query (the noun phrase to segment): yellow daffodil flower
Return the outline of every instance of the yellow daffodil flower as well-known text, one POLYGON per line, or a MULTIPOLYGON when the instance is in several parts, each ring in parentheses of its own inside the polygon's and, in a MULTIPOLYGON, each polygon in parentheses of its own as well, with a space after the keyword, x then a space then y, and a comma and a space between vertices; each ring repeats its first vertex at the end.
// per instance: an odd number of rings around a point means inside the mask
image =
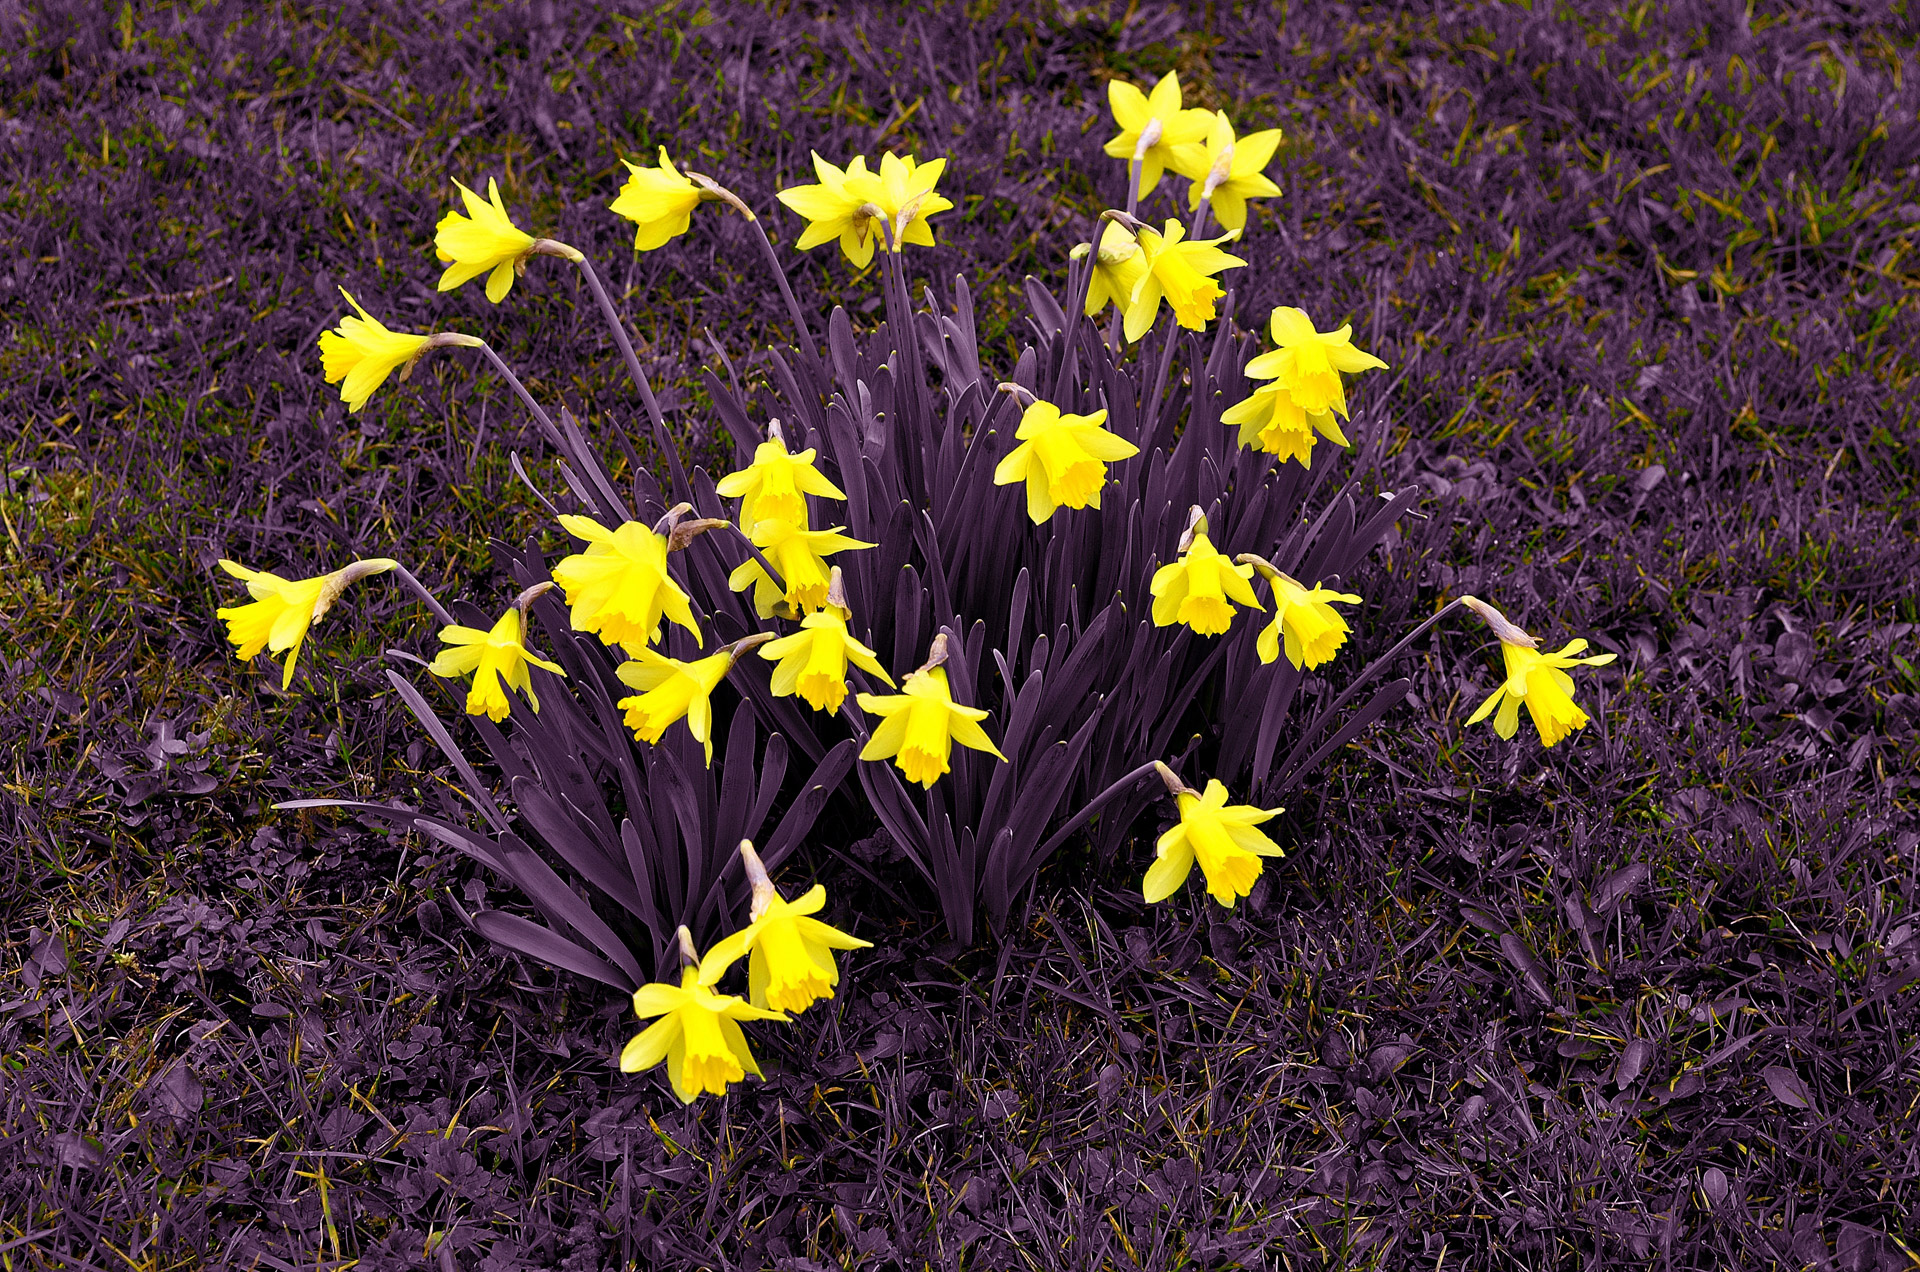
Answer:
POLYGON ((1246 222, 1248 198, 1276 196, 1281 192, 1263 173, 1283 135, 1279 129, 1264 130, 1236 140, 1230 120, 1224 111, 1216 111, 1206 139, 1204 166, 1190 187, 1188 201, 1190 210, 1197 210, 1202 200, 1206 198, 1222 228, 1242 229, 1246 222))
POLYGON ((1332 608, 1331 602, 1360 603, 1361 596, 1336 592, 1317 584, 1309 589, 1257 556, 1244 553, 1238 560, 1256 567, 1267 580, 1274 596, 1276 613, 1271 623, 1258 635, 1256 648, 1262 663, 1274 663, 1278 658, 1283 634, 1287 659, 1297 669, 1312 669, 1330 660, 1345 641, 1351 629, 1340 614, 1332 608))
POLYGON ((834 566, 825 605, 801 620, 801 631, 772 641, 760 650, 760 657, 778 663, 771 674, 771 690, 777 697, 798 693, 814 710, 836 713, 846 698, 848 661, 893 686, 894 682, 878 661, 874 651, 852 637, 847 626, 851 614, 844 602, 839 568, 834 566))
POLYGON ((1175 313, 1179 326, 1199 331, 1216 316, 1218 299, 1225 293, 1213 276, 1227 269, 1245 267, 1246 261, 1219 250, 1218 244, 1238 238, 1237 229, 1210 240, 1183 241, 1185 229, 1177 220, 1167 219, 1164 234, 1144 227, 1137 237, 1146 259, 1146 269, 1136 283, 1125 311, 1125 336, 1130 343, 1138 340, 1152 327, 1163 295, 1175 313))
POLYGON ((1247 398, 1222 414, 1222 423, 1239 428, 1238 444, 1243 448, 1256 449, 1272 454, 1282 461, 1293 458, 1309 469, 1317 433, 1343 447, 1350 445, 1331 410, 1308 414, 1295 402, 1289 389, 1282 382, 1260 386, 1247 398))
POLYGON ((641 693, 617 700, 615 706, 625 711, 625 723, 640 741, 656 745, 670 725, 684 718, 694 739, 702 743, 709 768, 712 760, 712 708, 710 697, 741 651, 774 638, 770 633, 758 633, 719 650, 716 654, 689 663, 669 657, 642 646, 632 659, 617 666, 614 672, 622 682, 641 693))
MULTIPOLYGON (((1099 252, 1088 287, 1084 312, 1087 317, 1095 317, 1110 303, 1122 311, 1130 301, 1134 288, 1147 271, 1147 259, 1131 232, 1115 221, 1107 220, 1101 235, 1099 252)), ((1091 249, 1089 244, 1080 244, 1069 254, 1073 260, 1082 259, 1091 249)))
POLYGON ((620 643, 632 654, 658 639, 663 616, 691 632, 699 645, 704 643, 691 611, 688 595, 667 571, 668 538, 631 520, 610 531, 589 517, 562 514, 558 520, 572 535, 589 543, 586 553, 567 556, 550 570, 551 578, 564 589, 574 630, 597 633, 606 644, 620 643))
POLYGON ((1332 411, 1345 418, 1348 414, 1340 372, 1351 373, 1388 366, 1382 360, 1350 344, 1351 324, 1332 332, 1318 332, 1303 310, 1282 305, 1273 309, 1270 322, 1272 337, 1279 348, 1254 357, 1244 369, 1249 378, 1275 380, 1289 391, 1292 401, 1308 415, 1332 411))
POLYGON ((540 707, 526 667, 530 663, 564 677, 564 669, 529 652, 524 645, 522 610, 517 606, 508 608, 489 632, 455 624, 442 628, 439 639, 456 647, 440 651, 427 670, 447 679, 471 673, 474 677, 466 705, 468 715, 484 714, 496 724, 507 717, 511 706, 501 681, 524 694, 535 713, 540 707))
POLYGON ((810 222, 795 246, 803 251, 837 239, 848 260, 859 269, 869 265, 875 245, 889 233, 896 233, 895 251, 904 243, 931 246, 934 242, 926 217, 951 208, 952 202, 932 191, 945 166, 944 157, 921 166, 912 156, 902 159, 890 153, 883 157, 879 173, 868 170, 863 156, 856 156, 844 171, 813 153, 817 184, 780 190, 777 199, 810 222), (894 230, 884 230, 875 223, 870 207, 879 209, 892 225, 906 219, 894 230))
POLYGON ((999 462, 992 478, 997 486, 1026 481, 1028 515, 1037 526, 1049 519, 1060 506, 1076 509, 1099 506, 1108 463, 1137 455, 1138 447, 1102 428, 1108 413, 1104 409, 1087 416, 1064 414, 1052 403, 1037 401, 1026 407, 1014 437, 1021 443, 999 462))
POLYGON ((900 158, 890 152, 882 157, 877 178, 877 191, 870 199, 886 213, 895 235, 893 250, 898 251, 905 244, 933 246, 935 241, 926 217, 953 208, 951 200, 932 192, 947 163, 944 157, 921 165, 911 156, 900 158))
POLYGON ((953 700, 945 667, 945 633, 934 641, 934 655, 926 666, 906 676, 902 694, 890 696, 858 694, 858 706, 881 719, 858 758, 871 761, 893 758, 906 778, 930 788, 939 777, 950 771, 951 744, 955 742, 1006 759, 976 722, 989 716, 987 711, 958 704, 953 700))
POLYGON ((873 943, 850 936, 812 917, 825 905, 825 888, 819 883, 791 903, 779 896, 750 842, 742 840, 741 849, 754 888, 749 926, 721 939, 707 953, 699 969, 702 979, 719 977, 734 961, 749 953, 749 1002, 756 1008, 799 1013, 819 999, 832 999, 839 975, 831 950, 869 948, 873 943))
POLYGON ((702 188, 676 169, 663 145, 658 151, 659 168, 647 168, 622 160, 631 174, 609 206, 610 211, 636 223, 635 250, 652 251, 689 229, 691 214, 704 199, 702 188))
POLYGON ((1579 665, 1600 666, 1613 662, 1616 656, 1610 653, 1588 658, 1575 657, 1589 646, 1584 638, 1572 640, 1556 653, 1540 653, 1537 640, 1523 631, 1486 603, 1470 596, 1461 599, 1485 620, 1500 639, 1506 678, 1465 723, 1477 723, 1499 706, 1493 722, 1497 735, 1510 740, 1517 733, 1519 709, 1523 702, 1538 731, 1543 746, 1549 748, 1589 722, 1589 717, 1572 701, 1573 682, 1566 669, 1579 665))
POLYGON ((371 317, 343 287, 339 290, 359 316, 342 317, 337 329, 324 332, 318 339, 326 383, 342 382, 341 395, 350 412, 357 412, 395 369, 404 368, 400 379, 405 380, 415 359, 421 354, 431 337, 393 332, 371 317))
POLYGON ((1195 507, 1180 559, 1156 569, 1149 588, 1154 599, 1152 617, 1156 627, 1184 623, 1198 635, 1219 635, 1228 631, 1235 612, 1234 604, 1265 610, 1250 587, 1254 566, 1234 563, 1216 550, 1208 538, 1206 522, 1195 507))
POLYGON ((815 468, 816 449, 810 447, 796 454, 788 452, 783 437, 776 434, 758 445, 748 467, 726 475, 716 484, 716 492, 724 498, 740 498, 739 526, 748 532, 762 520, 782 520, 802 527, 809 522, 805 494, 845 500, 847 495, 815 468))
MULTIPOLYGON (((1197 859, 1210 893, 1222 906, 1233 907, 1239 897, 1248 895, 1262 868, 1261 857, 1285 855, 1282 849, 1255 827, 1285 810, 1280 808, 1265 810, 1249 805, 1229 806, 1227 788, 1218 779, 1210 779, 1203 794, 1181 786, 1175 796, 1180 820, 1160 836, 1156 845, 1157 858, 1143 879, 1143 898, 1150 903, 1163 900, 1183 885, 1197 859)), ((1166 771, 1170 786, 1177 781, 1166 771)))
POLYGON ((283 692, 289 687, 301 645, 310 627, 321 619, 349 585, 358 579, 397 568, 398 562, 383 557, 361 560, 328 575, 289 581, 270 572, 253 570, 223 558, 217 562, 227 574, 245 581, 253 603, 216 609, 216 616, 228 624, 228 637, 242 660, 249 660, 266 648, 276 654, 288 650, 282 681, 283 692))
MULTIPOLYGON (((639 1018, 661 1017, 626 1044, 619 1057, 620 1069, 627 1073, 641 1072, 665 1060, 676 1097, 690 1105, 701 1093, 724 1094, 731 1083, 741 1081, 748 1072, 764 1080, 738 1023, 744 1020, 788 1020, 783 1013, 752 1006, 736 995, 718 995, 710 988, 725 968, 715 968, 710 976, 705 964, 683 966, 679 987, 656 981, 638 988, 632 999, 639 1018)), ((691 939, 681 927, 683 949, 691 953, 691 939)))
POLYGON ((450 291, 483 273, 489 273, 485 291, 490 302, 497 303, 506 296, 536 239, 514 226, 505 209, 495 181, 489 177, 487 200, 455 180, 467 212, 449 211, 436 226, 435 247, 440 259, 451 262, 438 282, 437 291, 450 291))
POLYGON ((738 592, 752 585, 755 610, 762 618, 771 617, 782 604, 795 614, 819 608, 825 602, 830 578, 826 556, 848 549, 863 549, 877 546, 843 535, 844 526, 817 531, 807 529, 805 524, 776 519, 764 519, 754 524, 750 537, 785 582, 785 592, 776 586, 757 560, 751 557, 729 574, 729 589, 738 592))
POLYGON ((1207 135, 1213 117, 1203 109, 1183 109, 1177 73, 1171 71, 1156 83, 1150 94, 1143 94, 1136 86, 1117 79, 1109 82, 1109 102, 1115 122, 1122 130, 1105 144, 1105 154, 1130 162, 1139 154, 1141 159, 1138 195, 1142 200, 1155 189, 1166 167, 1190 175, 1205 175, 1203 166, 1198 174, 1191 170, 1201 165, 1204 157, 1198 145, 1207 135))

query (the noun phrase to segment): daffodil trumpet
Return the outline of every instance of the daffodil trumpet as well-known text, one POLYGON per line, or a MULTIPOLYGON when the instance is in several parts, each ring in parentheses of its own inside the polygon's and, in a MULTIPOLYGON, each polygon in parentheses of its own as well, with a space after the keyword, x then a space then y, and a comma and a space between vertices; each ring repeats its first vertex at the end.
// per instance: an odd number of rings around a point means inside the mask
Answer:
POLYGON ((1550 748, 1589 722, 1589 718, 1572 699, 1574 683, 1567 671, 1576 666, 1603 666, 1616 660, 1613 652, 1586 658, 1576 657, 1589 646, 1585 638, 1572 639, 1560 651, 1541 653, 1538 640, 1509 621, 1497 609, 1475 597, 1463 596, 1459 599, 1483 619, 1499 638, 1506 677, 1465 723, 1472 725, 1499 709, 1494 719, 1495 732, 1503 739, 1510 739, 1517 733, 1519 709, 1524 705, 1538 732, 1543 746, 1550 748))
POLYGON ((872 943, 848 935, 812 917, 825 905, 825 887, 818 884, 794 901, 783 900, 749 839, 738 846, 752 890, 748 925, 711 946, 701 964, 701 979, 717 979, 732 962, 749 953, 749 1001, 755 1008, 801 1012, 818 999, 832 999, 839 976, 831 950, 870 948, 872 943))
POLYGON ((623 1049, 618 1060, 622 1072, 633 1073, 648 1069, 665 1060, 675 1096, 689 1106, 703 1093, 721 1095, 749 1072, 765 1080, 740 1028, 740 1021, 761 1019, 787 1021, 784 1012, 755 1007, 735 995, 719 995, 711 989, 725 967, 707 965, 698 955, 687 926, 676 929, 682 966, 679 986, 656 982, 642 986, 632 995, 636 1014, 642 1018, 662 1017, 636 1035, 623 1049))

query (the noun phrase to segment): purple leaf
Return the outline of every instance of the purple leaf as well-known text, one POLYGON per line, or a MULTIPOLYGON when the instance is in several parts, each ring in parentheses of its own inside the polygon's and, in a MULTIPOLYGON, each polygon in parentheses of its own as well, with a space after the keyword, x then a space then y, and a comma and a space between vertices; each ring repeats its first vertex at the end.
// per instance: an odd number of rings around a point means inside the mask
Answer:
POLYGON ((1792 1069, 1781 1066, 1767 1066, 1762 1071, 1762 1076, 1774 1098, 1781 1103, 1793 1108, 1809 1110, 1814 1109, 1814 1102, 1811 1094, 1803 1082, 1792 1069))

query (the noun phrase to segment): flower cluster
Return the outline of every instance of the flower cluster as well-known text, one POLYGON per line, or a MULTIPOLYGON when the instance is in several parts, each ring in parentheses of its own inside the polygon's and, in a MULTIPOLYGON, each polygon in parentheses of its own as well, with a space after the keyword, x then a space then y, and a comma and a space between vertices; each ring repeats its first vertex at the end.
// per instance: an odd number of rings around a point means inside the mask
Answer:
MULTIPOLYGON (((629 1073, 664 1062, 683 1102, 760 1072, 739 1024, 803 1011, 839 981, 831 951, 869 945, 816 920, 825 890, 784 901, 740 826, 758 826, 781 793, 788 736, 815 759, 818 782, 795 793, 767 860, 777 863, 855 762, 875 815, 933 882, 964 940, 978 890, 997 914, 1048 853, 1094 818, 1125 831, 1143 784, 1158 775, 1176 809, 1140 884, 1147 902, 1169 898, 1199 865, 1208 893, 1226 907, 1247 896, 1277 844, 1257 827, 1285 810, 1233 804, 1220 776, 1190 788, 1164 759, 1201 683, 1238 708, 1219 723, 1216 772, 1263 785, 1285 704, 1301 676, 1334 660, 1353 630, 1335 607, 1363 602, 1337 586, 1409 503, 1406 491, 1360 525, 1348 498, 1343 530, 1308 551, 1314 531, 1293 535, 1317 438, 1348 447, 1346 377, 1387 365, 1352 343, 1350 324, 1323 333, 1300 308, 1278 306, 1267 319, 1273 346, 1243 366, 1260 388, 1226 408, 1215 366, 1239 367, 1227 332, 1192 367, 1189 415, 1165 395, 1175 351, 1218 319, 1252 201, 1281 192, 1264 173, 1281 140, 1278 129, 1238 137, 1225 112, 1186 109, 1172 73, 1147 92, 1115 80, 1108 154, 1128 161, 1128 206, 1102 212, 1096 242, 1074 250, 1067 324, 994 393, 967 320, 931 350, 917 337, 900 250, 934 242, 928 218, 954 206, 935 191, 945 160, 812 158, 816 182, 779 191, 778 201, 805 221, 798 250, 835 242, 856 269, 880 263, 892 348, 850 367, 846 315, 835 313, 834 367, 819 355, 761 221, 735 194, 658 150, 658 167, 634 165, 610 205, 648 252, 687 232, 702 202, 724 202, 752 223, 795 322, 795 362, 773 355, 800 419, 754 427, 737 398, 720 405, 745 463, 715 480, 683 472, 608 294, 583 252, 515 226, 493 180, 439 221, 442 292, 484 276, 488 300, 501 303, 535 256, 578 266, 611 325, 673 473, 672 506, 650 474, 636 474, 629 506, 565 411, 556 424, 485 341, 459 333, 397 334, 360 307, 319 338, 324 374, 354 411, 433 349, 478 349, 502 372, 564 460, 577 511, 554 514, 581 547, 554 563, 515 566, 523 590, 489 628, 461 624, 395 560, 376 557, 300 581, 220 560, 254 601, 217 611, 241 657, 285 652, 284 690, 307 632, 357 579, 392 571, 424 600, 441 624, 432 676, 468 680, 466 713, 537 729, 536 667, 567 717, 537 736, 563 749, 586 732, 630 733, 642 762, 620 764, 628 817, 619 831, 590 794, 549 795, 485 727, 526 818, 582 876, 677 950, 678 982, 645 979, 623 938, 495 818, 499 839, 461 841, 528 891, 551 927, 486 910, 471 921, 492 940, 629 989, 646 1027, 619 1055, 629 1073), (751 891, 750 922, 696 955, 726 868, 658 871, 659 826, 675 820, 731 828, 751 891), (716 730, 727 721, 725 810, 689 815, 690 783, 713 772, 716 730), (1149 392, 1136 394, 1125 350, 1157 327, 1163 304, 1171 313, 1149 392), (1187 178, 1186 212, 1154 226, 1135 214, 1168 172, 1187 178), (937 358, 946 374, 948 415, 936 413, 923 368, 937 358), (747 997, 716 991, 729 966, 748 958, 747 997), (527 646, 535 601, 559 662, 527 646), (590 851, 567 839, 598 814, 604 840, 590 851), (757 760, 754 714, 781 726, 757 760), (732 779, 764 762, 764 790, 732 779), (1077 321, 1113 309, 1108 335, 1077 321), (1203 238, 1209 214, 1226 232, 1203 238)), ((1500 639, 1506 679, 1472 716, 1511 739, 1524 703, 1547 748, 1586 725, 1568 669, 1610 663, 1577 639, 1551 655, 1485 601, 1463 596, 1405 638, 1388 659, 1459 604, 1475 610, 1500 639)), ((1405 681, 1378 691, 1309 765, 1399 701, 1405 681)), ((1299 756, 1386 658, 1365 669, 1297 743, 1299 756)))

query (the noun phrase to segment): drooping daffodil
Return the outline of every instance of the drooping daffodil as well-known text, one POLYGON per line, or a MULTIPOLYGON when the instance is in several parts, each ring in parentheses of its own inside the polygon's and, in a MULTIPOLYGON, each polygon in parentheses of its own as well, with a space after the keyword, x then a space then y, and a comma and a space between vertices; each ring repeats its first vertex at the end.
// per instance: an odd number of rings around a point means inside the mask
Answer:
POLYGON ((1058 508, 1099 508, 1108 464, 1138 454, 1138 446, 1105 430, 1106 409, 1087 415, 1063 414, 1055 404, 1040 400, 1030 400, 1014 435, 1019 444, 997 464, 992 480, 999 486, 1025 481, 1028 514, 1036 526, 1048 520, 1058 508))
POLYGON ((1282 305, 1271 312, 1270 329, 1277 348, 1250 359, 1244 371, 1249 378, 1274 380, 1289 391, 1292 402, 1309 415, 1332 411, 1345 418, 1348 414, 1341 374, 1387 367, 1386 362, 1352 345, 1350 323, 1333 332, 1319 332, 1302 309, 1282 305))
POLYGON ((808 522, 806 495, 845 500, 847 495, 815 468, 816 449, 809 447, 797 453, 788 452, 778 419, 769 422, 769 439, 758 444, 748 467, 723 476, 714 489, 724 498, 740 498, 738 525, 747 533, 762 520, 780 520, 804 527, 808 522))
POLYGON ((622 160, 630 174, 609 206, 610 211, 636 224, 634 247, 639 251, 655 250, 690 228, 691 215, 706 196, 701 187, 674 166, 665 147, 658 149, 659 167, 649 168, 622 160))
POLYGON ((838 712, 847 694, 847 670, 849 661, 893 687, 894 681, 878 661, 874 651, 851 636, 847 625, 852 613, 846 605, 842 572, 836 565, 832 570, 825 604, 801 620, 800 631, 777 639, 761 648, 760 657, 777 663, 771 675, 770 688, 777 697, 798 693, 815 711, 838 712))
POLYGON ((855 539, 843 533, 845 526, 816 531, 808 529, 805 522, 796 523, 779 519, 763 519, 753 525, 750 539, 779 574, 785 588, 775 583, 758 559, 750 557, 729 574, 729 589, 738 592, 752 585, 755 610, 764 619, 783 607, 795 616, 824 605, 830 580, 827 556, 846 550, 871 548, 877 545, 855 539))
POLYGON ((1210 893, 1221 905, 1232 908, 1238 899, 1249 894, 1262 869, 1261 857, 1285 855, 1282 849, 1255 827, 1284 811, 1281 807, 1268 810, 1249 805, 1228 806, 1228 789, 1217 779, 1210 779, 1203 794, 1190 788, 1162 763, 1153 765, 1176 800, 1179 820, 1157 839, 1155 860, 1143 879, 1143 898, 1150 903, 1163 900, 1183 885, 1197 860, 1210 893))
POLYGON ((882 158, 879 172, 869 171, 863 156, 855 156, 844 170, 812 153, 817 183, 778 191, 779 201, 810 222, 795 246, 802 251, 837 240, 850 263, 863 270, 870 262, 876 244, 892 236, 896 252, 903 243, 931 246, 934 242, 927 216, 952 208, 952 203, 932 189, 945 168, 945 158, 921 165, 911 156, 902 158, 890 153, 882 158), (885 230, 876 222, 883 219, 889 223, 885 230))
POLYGON ((1276 382, 1264 385, 1223 413, 1221 419, 1225 425, 1239 427, 1238 444, 1243 448, 1260 450, 1275 455, 1279 460, 1296 459, 1309 470, 1317 434, 1344 448, 1350 444, 1331 409, 1309 414, 1300 407, 1285 384, 1276 382))
POLYGON ((561 586, 570 609, 573 630, 595 633, 607 644, 621 644, 632 654, 658 640, 663 617, 691 632, 698 646, 704 642, 692 613, 689 596, 671 576, 667 564, 671 535, 686 533, 675 514, 685 512, 691 505, 680 505, 655 529, 628 520, 612 531, 585 515, 561 514, 558 521, 573 536, 588 542, 587 550, 564 558, 549 571, 552 579, 561 586))
POLYGON ((839 975, 831 950, 869 948, 873 943, 851 936, 811 917, 825 905, 825 886, 817 884, 793 902, 781 898, 751 842, 743 839, 739 847, 752 888, 749 926, 727 936, 710 948, 701 963, 701 978, 715 984, 731 963, 748 954, 749 1003, 757 1008, 799 1013, 819 999, 832 999, 839 975))
POLYGON ((485 715, 496 724, 506 718, 511 707, 502 682, 525 695, 536 714, 540 709, 527 669, 529 663, 564 677, 564 669, 531 653, 523 643, 526 606, 553 583, 538 583, 520 595, 488 632, 456 624, 444 627, 438 636, 454 648, 443 649, 427 667, 432 674, 447 678, 470 674, 474 677, 465 706, 469 715, 485 715))
POLYGON ((1310 670, 1330 660, 1345 641, 1351 630, 1343 617, 1332 608, 1331 602, 1360 603, 1361 596, 1333 591, 1318 583, 1309 589, 1256 554, 1242 554, 1235 559, 1253 566, 1268 581, 1275 601, 1275 616, 1257 638, 1256 647, 1261 663, 1274 663, 1279 656, 1283 639, 1287 660, 1297 669, 1310 670))
POLYGON ((455 180, 467 213, 449 211, 436 226, 435 248, 441 260, 450 262, 436 286, 438 291, 447 292, 484 273, 489 274, 485 290, 488 300, 497 304, 508 294, 517 274, 524 271, 526 258, 537 240, 514 225, 504 207, 495 179, 489 178, 487 199, 455 180))
POLYGON ((684 718, 692 737, 703 745, 708 767, 712 760, 712 693, 725 677, 740 653, 774 638, 772 633, 754 633, 721 649, 713 655, 690 662, 667 657, 646 646, 636 650, 634 658, 614 668, 617 678, 640 693, 617 700, 615 706, 625 712, 625 723, 640 741, 656 745, 670 725, 684 718))
POLYGON ((1263 172, 1283 136, 1278 129, 1264 130, 1236 140, 1232 124, 1224 111, 1215 111, 1205 142, 1205 165, 1189 187, 1188 201, 1189 211, 1197 211, 1204 198, 1223 229, 1242 229, 1246 224, 1248 198, 1277 196, 1281 191, 1263 172))
POLYGON ((400 381, 407 381, 418 358, 432 346, 456 344, 478 346, 478 339, 445 332, 431 336, 394 332, 375 319, 342 287, 341 293, 356 313, 342 318, 336 329, 323 332, 318 341, 326 384, 341 382, 341 396, 351 413, 357 413, 395 370, 400 370, 400 381))
POLYGON ((1184 109, 1177 73, 1170 71, 1146 94, 1132 84, 1116 79, 1108 82, 1109 105, 1120 132, 1104 144, 1107 156, 1140 163, 1137 198, 1144 199, 1154 190, 1167 167, 1193 176, 1205 157, 1199 145, 1206 136, 1213 118, 1205 109, 1184 109))
POLYGON ((761 1019, 787 1021, 783 1012, 756 1007, 735 995, 716 994, 711 987, 725 970, 723 965, 711 967, 697 957, 689 931, 683 924, 678 930, 683 966, 678 987, 657 981, 638 988, 632 998, 639 1018, 661 1017, 626 1044, 619 1057, 620 1069, 627 1073, 641 1072, 665 1060, 674 1093, 684 1104, 692 1104, 701 1093, 724 1094, 731 1083, 743 1080, 748 1071, 765 1080, 738 1022, 761 1019))
POLYGON ((216 609, 216 617, 226 621, 229 639, 241 660, 249 660, 264 649, 288 653, 283 673, 282 690, 289 688, 300 648, 311 626, 320 620, 350 584, 364 577, 398 568, 399 562, 385 558, 362 559, 329 574, 291 581, 267 571, 256 571, 224 558, 217 562, 226 573, 245 582, 253 603, 216 609))
POLYGON ((1236 229, 1214 239, 1185 241, 1185 227, 1170 217, 1160 233, 1142 224, 1136 235, 1145 256, 1146 268, 1135 285, 1125 310, 1124 327, 1127 341, 1136 342, 1153 326, 1163 296, 1174 312, 1180 327, 1200 331, 1217 316, 1217 301, 1225 294, 1215 276, 1227 269, 1245 267, 1246 261, 1220 250, 1218 245, 1239 237, 1236 229))
MULTIPOLYGON (((1096 317, 1109 303, 1123 311, 1130 302, 1135 286, 1147 271, 1147 259, 1132 232, 1113 219, 1104 221, 1098 254, 1088 286, 1084 312, 1087 317, 1096 317)), ((1071 251, 1070 258, 1077 260, 1083 258, 1092 249, 1090 244, 1080 244, 1071 251)))
POLYGON ((1540 653, 1537 639, 1516 626, 1491 605, 1472 596, 1463 596, 1461 600, 1484 620, 1500 640, 1506 678, 1466 721, 1471 726, 1499 709, 1494 718, 1495 731, 1502 739, 1511 739, 1517 732, 1519 707, 1524 703, 1545 747, 1551 747, 1589 722, 1589 717, 1571 700, 1574 684, 1566 670, 1578 665, 1603 666, 1616 660, 1612 653, 1586 658, 1575 657, 1589 646, 1584 638, 1574 639, 1555 653, 1540 653))
POLYGON ((1265 610, 1249 585, 1255 568, 1249 564, 1237 564, 1213 548, 1203 510, 1197 506, 1190 510, 1188 526, 1180 541, 1180 559, 1157 568, 1149 587, 1154 599, 1152 617, 1156 627, 1184 623, 1198 635, 1220 635, 1229 630, 1236 605, 1265 610))
POLYGON ((935 636, 927 663, 906 677, 901 695, 879 696, 863 693, 856 698, 861 709, 882 718, 858 757, 868 761, 892 758, 906 778, 929 788, 950 769, 951 746, 954 741, 1008 761, 977 723, 988 716, 988 711, 955 703, 944 664, 947 657, 947 633, 935 636))

